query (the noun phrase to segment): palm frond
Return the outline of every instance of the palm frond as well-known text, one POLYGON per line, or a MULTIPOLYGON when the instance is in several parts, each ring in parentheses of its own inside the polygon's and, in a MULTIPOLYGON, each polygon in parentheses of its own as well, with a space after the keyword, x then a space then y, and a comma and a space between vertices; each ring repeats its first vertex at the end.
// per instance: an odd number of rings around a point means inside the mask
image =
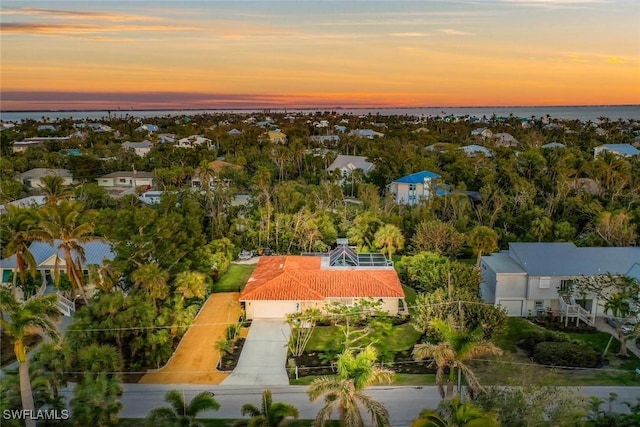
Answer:
POLYGON ((356 396, 358 403, 362 405, 367 412, 371 417, 373 425, 377 427, 385 427, 390 425, 389 414, 388 410, 386 409, 384 405, 370 397, 359 392, 356 396))
POLYGON ((245 403, 241 408, 241 415, 243 416, 250 415, 251 417, 255 417, 261 414, 261 410, 254 405, 249 403, 245 403))

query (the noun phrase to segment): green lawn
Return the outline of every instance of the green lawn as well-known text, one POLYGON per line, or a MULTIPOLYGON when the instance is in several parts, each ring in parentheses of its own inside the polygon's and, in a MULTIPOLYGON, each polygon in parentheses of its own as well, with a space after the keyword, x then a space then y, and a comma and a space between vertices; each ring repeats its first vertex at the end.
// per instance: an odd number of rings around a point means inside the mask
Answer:
MULTIPOLYGON (((483 385, 521 385, 527 383, 533 383, 541 385, 557 385, 561 386, 580 385, 596 385, 611 386, 636 385, 640 384, 634 369, 640 366, 640 361, 634 356, 627 360, 620 360, 613 353, 619 349, 619 341, 614 339, 607 356, 611 364, 601 369, 562 369, 550 368, 535 364, 521 351, 517 349, 516 344, 525 330, 538 329, 543 329, 521 318, 509 318, 506 328, 494 338, 494 343, 505 351, 502 357, 486 357, 471 363, 472 368, 483 385)), ((604 351, 610 335, 606 333, 576 333, 566 334, 570 338, 592 346, 600 351, 604 351)))
MULTIPOLYGON (((382 339, 381 342, 386 348, 393 352, 397 352, 407 350, 413 347, 416 343, 421 335, 419 332, 414 329, 410 322, 394 327, 392 334, 382 339)), ((308 352, 326 351, 329 338, 339 329, 335 326, 316 326, 308 343, 305 349, 308 352)))
POLYGON ((214 283, 214 292, 239 292, 246 283, 256 266, 256 264, 231 264, 226 273, 222 276, 218 282, 214 283))

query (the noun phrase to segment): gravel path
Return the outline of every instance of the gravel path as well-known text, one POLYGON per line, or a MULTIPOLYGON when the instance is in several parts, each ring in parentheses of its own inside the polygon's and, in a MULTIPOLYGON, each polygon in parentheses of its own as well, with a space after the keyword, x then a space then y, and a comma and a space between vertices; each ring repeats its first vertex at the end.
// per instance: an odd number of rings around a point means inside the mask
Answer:
POLYGON ((239 293, 217 293, 211 295, 182 339, 173 355, 167 364, 161 369, 147 372, 138 383, 145 384, 218 384, 230 374, 217 371, 216 366, 219 360, 219 353, 215 348, 215 342, 223 338, 226 327, 229 323, 236 322, 241 314, 240 305, 238 301, 239 293))

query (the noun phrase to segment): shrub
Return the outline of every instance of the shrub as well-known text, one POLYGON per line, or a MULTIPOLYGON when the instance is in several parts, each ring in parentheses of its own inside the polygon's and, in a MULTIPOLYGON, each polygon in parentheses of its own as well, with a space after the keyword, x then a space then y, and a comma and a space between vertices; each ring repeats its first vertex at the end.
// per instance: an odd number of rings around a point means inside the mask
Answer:
POLYGON ((547 365, 573 367, 597 367, 601 362, 599 354, 589 346, 567 342, 540 342, 535 347, 533 353, 533 360, 537 363, 547 365))
POLYGON ((241 323, 237 323, 235 324, 231 324, 226 327, 225 333, 226 339, 232 342, 234 342, 237 337, 241 327, 241 323))
POLYGON ((544 342, 566 342, 567 338, 560 334, 552 331, 542 330, 529 330, 523 332, 522 339, 518 341, 517 346, 526 351, 530 356, 538 344, 544 342))

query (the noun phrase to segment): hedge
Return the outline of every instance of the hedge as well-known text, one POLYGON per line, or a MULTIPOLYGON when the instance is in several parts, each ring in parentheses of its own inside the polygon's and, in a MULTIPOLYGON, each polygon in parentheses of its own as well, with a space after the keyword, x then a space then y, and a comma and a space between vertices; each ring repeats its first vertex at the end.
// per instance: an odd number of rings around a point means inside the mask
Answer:
POLYGON ((535 347, 533 353, 533 360, 537 363, 545 365, 572 367, 578 367, 593 368, 599 366, 601 359, 599 354, 589 346, 567 342, 540 342, 535 347))

